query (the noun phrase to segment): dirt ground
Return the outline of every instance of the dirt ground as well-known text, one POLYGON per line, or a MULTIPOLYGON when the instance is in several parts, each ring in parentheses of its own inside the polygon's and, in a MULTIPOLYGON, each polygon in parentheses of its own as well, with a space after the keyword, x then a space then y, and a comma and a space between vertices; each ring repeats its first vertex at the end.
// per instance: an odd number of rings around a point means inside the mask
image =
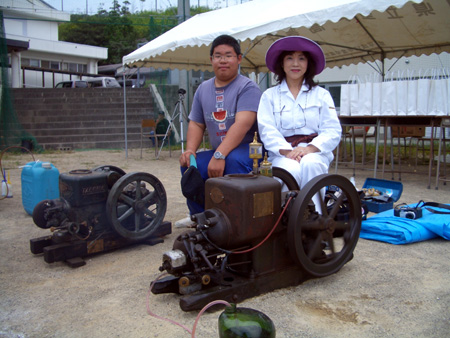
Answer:
MULTIPOLYGON (((41 255, 33 255, 30 251, 29 239, 51 234, 48 230, 38 228, 23 208, 21 197, 21 166, 33 160, 29 154, 8 156, 2 160, 3 167, 10 172, 14 198, 0 200, 0 337, 190 337, 189 333, 174 324, 152 317, 147 313, 146 304, 150 282, 158 276, 163 252, 170 249, 175 238, 182 230, 174 227, 163 243, 154 246, 136 245, 115 251, 86 257, 87 264, 78 268, 71 268, 63 262, 47 264, 41 255)), ((441 238, 408 245, 396 245, 360 239, 354 252, 354 258, 337 273, 327 277, 308 281, 298 286, 280 289, 247 300, 237 305, 262 311, 274 321, 278 338, 312 337, 449 337, 450 328, 450 244, 441 238)), ((179 152, 172 153, 172 158, 165 151, 157 161, 152 149, 146 151, 142 160, 139 150, 129 150, 127 159, 124 151, 90 151, 35 155, 36 159, 53 163, 62 173, 75 169, 91 169, 100 165, 115 165, 127 172, 148 172, 157 177, 164 185, 168 198, 168 206, 165 220, 174 223, 188 214, 181 192, 178 160, 179 152)), ((426 167, 421 167, 418 174, 402 174, 403 193, 399 202, 413 203, 422 200, 450 203, 450 185, 440 185, 440 190, 428 189, 426 167)), ((155 314, 178 322, 192 329, 198 312, 183 312, 179 307, 179 297, 175 295, 151 295, 149 297, 149 307, 155 314)), ((217 323, 220 312, 204 313, 196 330, 196 337, 218 337, 217 323)), ((372 177, 373 172, 359 170, 356 176, 356 184, 362 186, 366 177, 372 177)), ((342 165, 338 173, 349 178, 352 171, 342 165)), ((385 179, 391 179, 390 174, 385 174, 385 179)))

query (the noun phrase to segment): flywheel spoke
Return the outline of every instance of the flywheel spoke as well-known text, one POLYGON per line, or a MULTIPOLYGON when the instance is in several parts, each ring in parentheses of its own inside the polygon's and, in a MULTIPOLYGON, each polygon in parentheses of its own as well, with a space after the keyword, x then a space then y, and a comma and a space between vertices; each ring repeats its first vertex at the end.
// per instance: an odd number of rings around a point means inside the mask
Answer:
POLYGON ((121 222, 122 222, 132 215, 134 214, 134 209, 132 208, 130 208, 117 219, 121 222))
POLYGON ((322 251, 322 239, 320 233, 315 239, 307 256, 308 256, 309 259, 314 260, 314 258, 315 258, 319 257, 322 251))
MULTIPOLYGON (((144 212, 145 215, 152 219, 156 218, 157 214, 158 213, 155 213, 151 210, 147 209, 145 209, 144 212)), ((152 209, 157 211, 158 208, 155 206, 155 207, 156 208, 152 209)))
POLYGON ((342 193, 338 198, 334 204, 332 209, 330 213, 329 214, 330 218, 332 218, 334 219, 339 211, 343 203, 343 201, 345 196, 342 193))
POLYGON ((138 180, 136 182, 136 200, 140 200, 141 198, 141 182, 142 181, 138 180))
POLYGON ((330 233, 326 232, 327 242, 333 256, 337 253, 336 252, 335 248, 333 235, 330 233))
POLYGON ((312 220, 308 220, 304 221, 303 226, 302 228, 306 231, 311 230, 321 230, 321 224, 319 220, 320 219, 314 219, 312 220))
POLYGON ((123 193, 120 196, 120 202, 121 202, 131 207, 132 207, 135 201, 134 199, 130 197, 123 193))
POLYGON ((338 221, 336 222, 335 223, 335 229, 338 230, 350 230, 351 228, 351 224, 348 222, 342 221, 338 221))
POLYGON ((141 218, 139 214, 137 213, 136 212, 134 217, 135 219, 135 232, 138 232, 140 229, 141 222, 141 218))
POLYGON ((153 191, 151 192, 147 195, 142 198, 143 201, 148 203, 150 202, 156 197, 157 193, 156 191, 153 191))

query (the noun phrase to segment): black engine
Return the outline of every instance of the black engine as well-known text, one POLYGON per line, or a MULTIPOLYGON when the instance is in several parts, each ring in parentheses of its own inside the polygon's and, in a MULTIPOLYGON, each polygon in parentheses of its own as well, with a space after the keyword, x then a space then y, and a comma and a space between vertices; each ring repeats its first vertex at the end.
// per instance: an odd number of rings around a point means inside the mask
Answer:
POLYGON ((59 180, 60 199, 44 200, 37 204, 33 212, 33 220, 38 227, 52 230, 52 236, 39 238, 31 240, 31 251, 36 254, 44 253, 45 262, 65 261, 74 266, 84 265, 81 257, 95 253, 115 249, 132 243, 143 242, 154 244, 162 241, 161 237, 171 233, 171 224, 163 221, 167 207, 166 193, 162 184, 157 178, 150 174, 144 173, 135 173, 127 174, 119 168, 111 166, 103 166, 90 170, 74 170, 60 175, 59 180))

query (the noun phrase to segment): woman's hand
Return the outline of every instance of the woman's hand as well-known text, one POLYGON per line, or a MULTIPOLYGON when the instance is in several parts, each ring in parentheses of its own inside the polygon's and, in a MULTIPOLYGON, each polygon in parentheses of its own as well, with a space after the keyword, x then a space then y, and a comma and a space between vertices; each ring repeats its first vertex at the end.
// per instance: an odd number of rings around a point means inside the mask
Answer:
POLYGON ((280 153, 288 158, 292 159, 298 162, 300 162, 302 158, 303 157, 310 153, 319 152, 320 150, 316 147, 312 145, 308 145, 307 147, 303 147, 299 146, 290 151, 280 151, 280 153))

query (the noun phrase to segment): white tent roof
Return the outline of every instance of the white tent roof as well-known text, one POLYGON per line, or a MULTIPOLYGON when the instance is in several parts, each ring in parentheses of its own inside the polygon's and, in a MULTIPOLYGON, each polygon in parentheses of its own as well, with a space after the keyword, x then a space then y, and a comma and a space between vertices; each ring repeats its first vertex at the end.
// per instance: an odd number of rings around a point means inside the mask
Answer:
POLYGON ((265 53, 272 42, 283 36, 294 35, 305 36, 318 42, 325 52, 328 67, 338 66, 397 57, 446 52, 450 52, 450 2, 441 0, 360 0, 316 0, 312 1, 288 0, 256 0, 242 4, 197 15, 179 25, 123 58, 123 64, 129 67, 148 67, 178 69, 210 70, 209 50, 211 42, 220 34, 229 34, 240 40, 242 51, 245 57, 241 64, 241 69, 246 72, 268 71, 265 65, 265 53))

